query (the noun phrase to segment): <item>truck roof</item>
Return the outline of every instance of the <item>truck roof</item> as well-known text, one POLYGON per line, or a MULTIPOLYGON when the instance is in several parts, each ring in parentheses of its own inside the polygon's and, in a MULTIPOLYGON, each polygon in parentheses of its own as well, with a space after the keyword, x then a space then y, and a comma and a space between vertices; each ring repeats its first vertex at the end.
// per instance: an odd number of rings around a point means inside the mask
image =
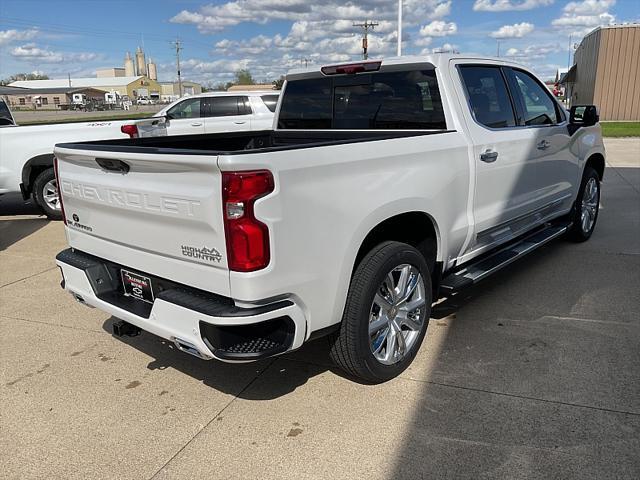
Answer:
MULTIPOLYGON (((382 67, 394 65, 402 65, 430 63, 437 68, 441 68, 448 64, 450 60, 458 59, 471 60, 476 60, 479 62, 499 62, 504 65, 519 66, 524 65, 503 58, 470 54, 438 53, 424 55, 410 55, 398 57, 397 56, 366 60, 366 62, 382 62, 382 67)), ((293 69, 288 72, 287 79, 295 77, 304 77, 320 73, 320 68, 327 65, 336 66, 349 65, 361 63, 365 62, 364 60, 351 60, 353 61, 330 63, 303 68, 293 69)))

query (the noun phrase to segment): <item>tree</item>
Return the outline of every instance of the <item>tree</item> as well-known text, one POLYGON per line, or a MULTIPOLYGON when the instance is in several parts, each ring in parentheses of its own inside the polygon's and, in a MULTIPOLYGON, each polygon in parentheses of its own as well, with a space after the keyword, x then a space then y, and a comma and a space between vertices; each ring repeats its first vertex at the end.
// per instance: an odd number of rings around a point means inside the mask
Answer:
POLYGON ((272 81, 272 83, 274 87, 274 89, 279 90, 281 90, 283 86, 285 79, 285 77, 284 76, 280 76, 280 78, 276 80, 272 81))
POLYGON ((254 80, 250 71, 246 69, 242 69, 235 72, 235 79, 233 83, 236 85, 254 85, 256 81, 254 80))
POLYGON ((19 73, 13 75, 6 79, 0 80, 0 85, 7 85, 15 81, 36 80, 45 80, 50 78, 46 74, 33 73, 19 73))

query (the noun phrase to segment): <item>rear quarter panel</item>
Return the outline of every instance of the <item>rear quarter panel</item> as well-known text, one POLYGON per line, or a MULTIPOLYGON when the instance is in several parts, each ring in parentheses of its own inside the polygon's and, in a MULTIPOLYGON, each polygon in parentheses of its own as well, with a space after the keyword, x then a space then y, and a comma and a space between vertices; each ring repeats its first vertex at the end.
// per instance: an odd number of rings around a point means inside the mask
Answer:
POLYGON ((469 172, 467 143, 460 133, 451 132, 405 138, 271 152, 220 156, 218 166, 223 171, 269 168, 273 173, 276 185, 274 193, 256 202, 256 216, 269 226, 271 246, 271 263, 265 270, 251 273, 230 272, 231 293, 234 299, 248 302, 291 294, 305 307, 311 327, 307 334, 340 321, 356 255, 366 235, 383 220, 399 214, 414 211, 425 212, 433 218, 438 232, 439 260, 459 251, 467 235, 467 206, 469 191, 469 172))

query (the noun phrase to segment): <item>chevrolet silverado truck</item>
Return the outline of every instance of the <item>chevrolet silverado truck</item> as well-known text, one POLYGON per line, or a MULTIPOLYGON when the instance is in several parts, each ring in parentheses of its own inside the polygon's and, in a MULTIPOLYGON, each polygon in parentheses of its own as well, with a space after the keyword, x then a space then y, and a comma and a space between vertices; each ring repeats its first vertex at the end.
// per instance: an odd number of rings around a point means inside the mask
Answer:
POLYGON ((348 373, 365 382, 383 382, 400 374, 413 360, 426 334, 432 303, 441 296, 452 296, 559 236, 582 242, 590 238, 597 220, 605 154, 595 106, 575 106, 567 113, 538 78, 521 65, 496 59, 436 54, 329 66, 289 73, 277 106, 273 129, 265 131, 134 139, 56 145, 55 157, 69 248, 59 253, 56 260, 63 274, 62 286, 79 302, 102 310, 121 320, 113 324, 114 335, 134 335, 144 330, 173 342, 178 349, 204 359, 244 362, 287 353, 318 337, 328 335, 331 358, 348 373))
POLYGON ((53 166, 53 150, 56 143, 62 141, 102 140, 106 139, 127 138, 134 136, 167 135, 166 130, 162 128, 165 118, 157 118, 138 120, 75 122, 55 124, 18 126, 15 122, 5 101, 0 97, 0 194, 21 192, 25 201, 33 198, 34 202, 46 216, 57 221, 62 218, 53 166))

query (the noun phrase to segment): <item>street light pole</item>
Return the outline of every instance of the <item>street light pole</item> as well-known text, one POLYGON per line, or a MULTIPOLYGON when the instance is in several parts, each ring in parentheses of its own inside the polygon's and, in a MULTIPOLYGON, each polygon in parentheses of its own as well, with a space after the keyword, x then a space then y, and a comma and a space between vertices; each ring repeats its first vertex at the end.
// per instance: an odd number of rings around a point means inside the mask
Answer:
POLYGON ((398 25, 397 56, 401 56, 402 52, 402 0, 398 0, 398 25))

